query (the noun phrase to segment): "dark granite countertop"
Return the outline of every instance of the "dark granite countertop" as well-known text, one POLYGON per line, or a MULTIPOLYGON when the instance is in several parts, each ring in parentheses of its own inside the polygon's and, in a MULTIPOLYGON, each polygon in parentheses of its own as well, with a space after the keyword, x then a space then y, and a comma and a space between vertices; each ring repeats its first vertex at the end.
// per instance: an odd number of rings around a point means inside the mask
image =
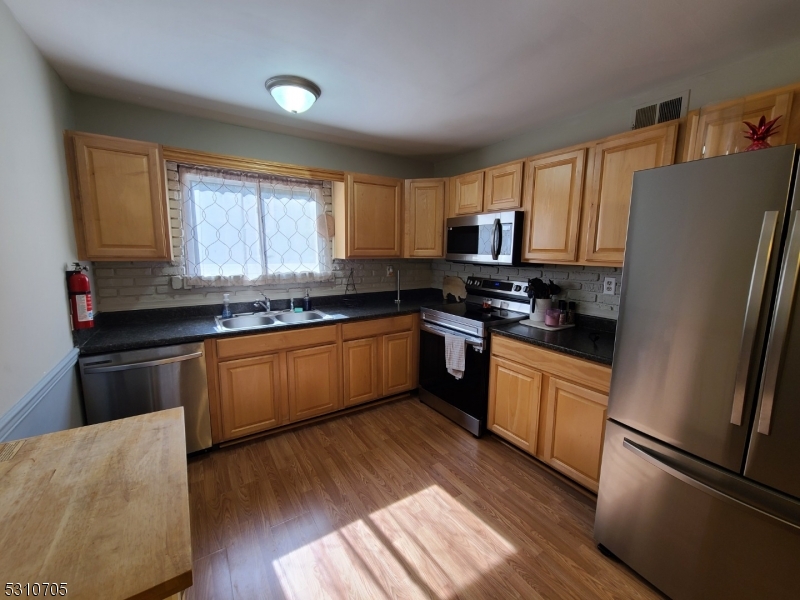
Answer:
MULTIPOLYGON (((440 290, 427 289, 402 291, 400 305, 395 305, 393 293, 361 294, 354 303, 343 304, 341 297, 337 297, 314 298, 313 308, 326 315, 326 319, 311 323, 271 326, 257 329, 233 330, 219 330, 214 319, 221 311, 221 305, 129 311, 117 313, 100 313, 94 328, 90 330, 83 330, 75 340, 81 355, 92 355, 201 341, 205 339, 249 335, 328 325, 346 320, 362 320, 399 315, 418 313, 422 306, 434 306, 443 302, 440 290)), ((234 314, 252 311, 252 303, 231 305, 234 314)), ((273 301, 273 309, 280 310, 289 302, 273 301)))
POLYGON ((612 365, 614 349, 616 322, 612 320, 579 315, 576 327, 557 331, 547 331, 516 323, 502 325, 492 329, 493 334, 504 336, 535 345, 606 365, 612 365))

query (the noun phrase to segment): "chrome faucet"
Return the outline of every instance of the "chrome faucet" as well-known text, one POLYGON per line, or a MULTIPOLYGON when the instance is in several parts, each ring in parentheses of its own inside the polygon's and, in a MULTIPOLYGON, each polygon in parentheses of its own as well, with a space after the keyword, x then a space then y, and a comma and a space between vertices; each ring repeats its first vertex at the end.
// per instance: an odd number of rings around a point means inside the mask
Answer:
POLYGON ((294 299, 291 295, 291 292, 290 294, 290 312, 294 312, 294 299))
POLYGON ((262 296, 264 296, 264 300, 255 302, 254 306, 258 307, 262 307, 267 312, 271 312, 271 302, 269 298, 262 291, 262 296))

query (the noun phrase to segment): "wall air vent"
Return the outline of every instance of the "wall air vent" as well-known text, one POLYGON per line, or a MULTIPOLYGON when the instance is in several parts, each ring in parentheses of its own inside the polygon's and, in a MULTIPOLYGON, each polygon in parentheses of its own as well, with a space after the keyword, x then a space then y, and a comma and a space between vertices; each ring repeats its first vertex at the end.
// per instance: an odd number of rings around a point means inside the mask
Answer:
POLYGON ((638 129, 684 117, 688 109, 689 94, 688 90, 679 95, 659 100, 632 108, 631 129, 638 129))

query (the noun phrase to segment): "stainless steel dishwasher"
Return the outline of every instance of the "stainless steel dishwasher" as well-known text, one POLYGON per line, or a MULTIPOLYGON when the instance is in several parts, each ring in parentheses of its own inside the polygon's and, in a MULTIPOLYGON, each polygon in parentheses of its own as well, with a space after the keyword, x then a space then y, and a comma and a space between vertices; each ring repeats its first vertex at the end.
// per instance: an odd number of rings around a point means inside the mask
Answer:
POLYGON ((79 362, 88 424, 93 424, 183 406, 185 420, 187 452, 194 452, 212 446, 206 372, 206 366, 202 343, 188 344, 84 357, 79 362))

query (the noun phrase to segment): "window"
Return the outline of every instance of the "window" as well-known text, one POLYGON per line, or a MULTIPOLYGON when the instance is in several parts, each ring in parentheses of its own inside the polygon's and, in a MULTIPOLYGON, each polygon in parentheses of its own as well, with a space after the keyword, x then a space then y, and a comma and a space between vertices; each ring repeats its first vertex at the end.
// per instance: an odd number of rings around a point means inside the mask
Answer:
POLYGON ((179 166, 183 203, 183 224, 187 277, 190 285, 254 285, 328 280, 331 276, 331 252, 327 233, 321 182, 188 166, 179 166))

